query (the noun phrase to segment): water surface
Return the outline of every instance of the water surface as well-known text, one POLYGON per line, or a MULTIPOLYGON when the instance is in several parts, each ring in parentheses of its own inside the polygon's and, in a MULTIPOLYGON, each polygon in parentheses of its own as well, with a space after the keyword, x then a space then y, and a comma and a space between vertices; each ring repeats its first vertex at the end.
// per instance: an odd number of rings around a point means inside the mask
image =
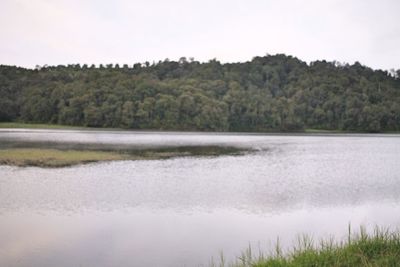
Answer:
POLYGON ((287 247, 292 244, 297 234, 308 233, 316 238, 334 236, 340 239, 346 235, 348 224, 372 227, 377 224, 394 228, 400 226, 400 137, 396 135, 271 135, 135 132, 43 130, 9 130, 0 130, 0 142, 50 142, 92 144, 108 146, 151 147, 166 146, 215 145, 251 148, 254 152, 239 156, 193 157, 146 161, 121 161, 83 165, 58 169, 0 166, 0 266, 193 266, 206 265, 222 251, 228 259, 234 259, 250 244, 256 249, 272 247, 278 235, 282 244, 287 247))

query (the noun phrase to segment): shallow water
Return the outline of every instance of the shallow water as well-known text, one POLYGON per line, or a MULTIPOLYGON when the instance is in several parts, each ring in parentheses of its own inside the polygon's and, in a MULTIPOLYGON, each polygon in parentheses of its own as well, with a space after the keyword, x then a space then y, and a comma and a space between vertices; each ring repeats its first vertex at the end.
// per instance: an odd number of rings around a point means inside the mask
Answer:
POLYGON ((25 168, 0 166, 0 266, 191 266, 206 265, 222 251, 227 259, 235 259, 250 243, 255 250, 272 248, 278 236, 283 247, 290 247, 297 234, 307 233, 316 238, 335 236, 339 239, 345 237, 350 222, 354 227, 362 224, 370 228, 377 225, 395 228, 400 227, 400 135, 263 135, 184 133, 41 130, 0 130, 0 142, 57 142, 142 147, 196 145, 221 145, 253 148, 255 152, 240 156, 192 157, 147 161, 123 161, 91 164, 59 169, 25 168))

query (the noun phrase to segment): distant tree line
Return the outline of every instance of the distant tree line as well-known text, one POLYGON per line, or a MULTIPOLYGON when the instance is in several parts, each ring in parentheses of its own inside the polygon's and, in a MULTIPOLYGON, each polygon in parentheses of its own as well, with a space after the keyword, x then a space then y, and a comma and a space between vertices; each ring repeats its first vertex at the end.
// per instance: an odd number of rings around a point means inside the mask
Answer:
POLYGON ((390 72, 372 69, 357 63, 350 65, 336 62, 316 61, 308 64, 294 57, 279 54, 271 56, 255 57, 250 62, 221 64, 217 59, 204 63, 182 57, 179 61, 164 60, 157 63, 136 63, 131 67, 127 65, 90 65, 46 66, 30 69, 0 65, 0 121, 12 121, 59 124, 96 127, 116 127, 134 129, 190 130, 219 131, 300 131, 307 128, 373 132, 400 130, 400 70, 390 72))

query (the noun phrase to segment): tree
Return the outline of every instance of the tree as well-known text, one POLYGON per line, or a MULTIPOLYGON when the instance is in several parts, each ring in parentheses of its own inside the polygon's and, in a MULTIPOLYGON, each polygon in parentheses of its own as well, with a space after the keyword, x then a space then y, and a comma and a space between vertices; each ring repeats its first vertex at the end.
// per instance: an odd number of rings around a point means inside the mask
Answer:
POLYGON ((125 101, 122 107, 121 120, 121 126, 124 128, 133 128, 137 127, 136 123, 135 122, 135 107, 133 102, 131 101, 125 101))
POLYGON ((75 64, 43 67, 31 69, 0 65, 0 120, 53 123, 102 127, 117 127, 151 129, 223 131, 300 131, 305 128, 336 129, 371 132, 400 130, 400 70, 390 72, 372 69, 357 63, 351 65, 337 62, 317 61, 308 64, 294 57, 279 54, 253 58, 250 62, 223 64, 215 59, 205 63, 201 63, 192 59, 181 58, 177 61, 166 60, 151 64, 149 62, 133 64, 133 69, 124 64, 122 68, 117 64, 99 65, 99 67, 75 64))

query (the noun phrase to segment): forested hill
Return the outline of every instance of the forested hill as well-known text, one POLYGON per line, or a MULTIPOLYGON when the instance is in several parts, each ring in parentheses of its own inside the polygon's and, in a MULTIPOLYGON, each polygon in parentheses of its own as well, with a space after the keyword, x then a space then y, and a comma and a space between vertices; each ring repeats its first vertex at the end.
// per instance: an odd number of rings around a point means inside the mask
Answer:
POLYGON ((219 131, 300 131, 305 128, 330 129, 372 132, 400 130, 400 70, 390 74, 385 71, 372 69, 357 63, 351 65, 334 62, 318 61, 308 64, 294 57, 279 54, 274 56, 256 57, 251 61, 243 63, 233 63, 221 64, 217 59, 204 63, 182 58, 177 62, 167 60, 153 64, 136 64, 132 67, 115 65, 102 65, 98 66, 74 65, 38 68, 34 70, 10 66, 0 66, 0 121, 17 121, 100 127, 114 127, 139 129, 190 130, 219 131))

